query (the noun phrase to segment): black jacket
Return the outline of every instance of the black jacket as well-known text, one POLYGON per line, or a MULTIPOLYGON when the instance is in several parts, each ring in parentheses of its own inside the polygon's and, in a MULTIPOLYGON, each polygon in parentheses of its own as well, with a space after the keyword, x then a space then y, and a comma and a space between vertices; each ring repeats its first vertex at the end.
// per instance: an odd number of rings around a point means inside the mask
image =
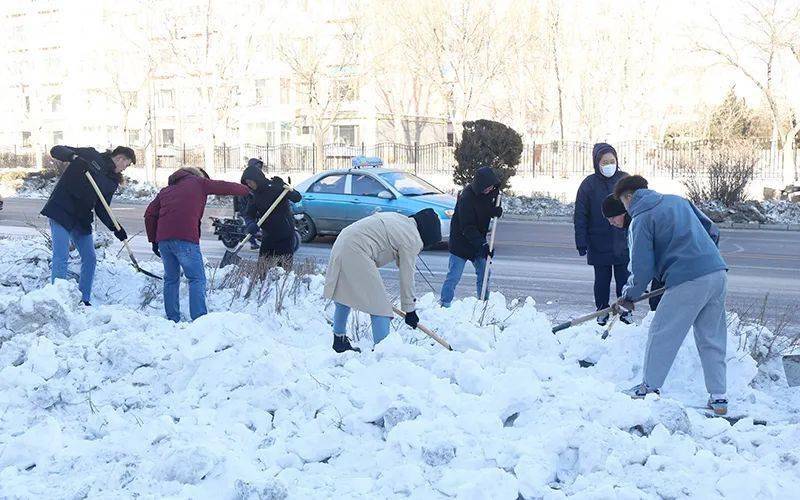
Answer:
POLYGON ((459 195, 451 222, 450 229, 449 247, 450 253, 464 259, 473 260, 486 241, 486 237, 498 194, 499 179, 490 167, 482 167, 477 171, 474 179, 459 195), (483 194, 484 190, 490 186, 496 187, 488 194, 483 194))
POLYGON ((98 186, 106 201, 109 205, 121 179, 120 175, 114 172, 114 163, 108 153, 100 153, 93 148, 75 148, 63 146, 54 146, 51 150, 51 156, 56 159, 70 162, 40 213, 45 216, 52 219, 70 231, 75 230, 85 234, 92 233, 93 211, 109 230, 115 231, 113 223, 86 176, 85 172, 89 171, 98 186), (71 160, 72 154, 77 154, 89 162, 79 159, 71 160))
POLYGON ((613 176, 609 178, 605 177, 599 170, 599 162, 603 152, 608 151, 613 152, 616 158, 616 153, 611 146, 604 144, 597 144, 593 156, 593 161, 595 173, 586 177, 581 184, 577 193, 575 205, 574 220, 575 243, 579 250, 583 248, 587 250, 587 261, 589 265, 619 265, 628 263, 629 258, 627 240, 627 230, 613 227, 602 214, 602 201, 612 192, 617 181, 628 174, 617 169, 613 176), (606 146, 605 150, 597 146, 606 146))
MULTIPOLYGON (((302 198, 301 194, 295 190, 291 190, 283 199, 261 226, 263 232, 262 243, 262 248, 273 249, 287 249, 287 241, 292 242, 294 238, 295 228, 291 208, 289 202, 299 202, 302 198)), ((257 189, 253 191, 251 199, 245 211, 244 215, 257 221, 269 208, 283 190, 285 184, 278 176, 268 180, 259 167, 250 166, 246 168, 242 176, 242 183, 246 180, 254 180, 257 185, 257 189)))

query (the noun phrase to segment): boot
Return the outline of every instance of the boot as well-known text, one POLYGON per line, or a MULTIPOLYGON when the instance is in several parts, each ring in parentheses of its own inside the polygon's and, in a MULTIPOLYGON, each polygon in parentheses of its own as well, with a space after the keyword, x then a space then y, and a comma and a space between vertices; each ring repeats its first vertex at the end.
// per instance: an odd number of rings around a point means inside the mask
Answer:
POLYGON ((620 314, 619 320, 623 323, 628 325, 633 324, 633 320, 632 315, 630 311, 627 311, 620 314))
POLYGON ((343 353, 349 350, 354 351, 359 353, 361 352, 360 348, 352 346, 347 336, 343 335, 334 335, 333 348, 337 353, 343 353))
POLYGON ((91 303, 88 301, 81 300, 80 303, 82 305, 86 307, 91 307, 91 303))
POLYGON ((609 319, 609 315, 605 315, 603 316, 597 317, 597 322, 599 326, 606 326, 606 323, 607 325, 609 319))
POLYGON ((651 388, 645 384, 641 383, 623 392, 628 395, 634 399, 644 399, 647 394, 653 394, 660 395, 660 389, 651 388))
POLYGON ((722 416, 727 414, 728 406, 728 399, 724 398, 715 399, 709 398, 707 405, 709 409, 713 411, 714 414, 722 416))

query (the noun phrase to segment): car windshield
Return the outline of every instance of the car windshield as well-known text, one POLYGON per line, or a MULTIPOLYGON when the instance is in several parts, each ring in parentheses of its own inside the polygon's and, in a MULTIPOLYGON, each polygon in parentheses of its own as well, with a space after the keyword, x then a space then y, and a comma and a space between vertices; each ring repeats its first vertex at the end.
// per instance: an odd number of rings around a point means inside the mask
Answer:
POLYGON ((443 192, 425 181, 414 175, 401 172, 387 172, 379 175, 399 192, 405 196, 417 196, 433 194, 440 194, 443 192))

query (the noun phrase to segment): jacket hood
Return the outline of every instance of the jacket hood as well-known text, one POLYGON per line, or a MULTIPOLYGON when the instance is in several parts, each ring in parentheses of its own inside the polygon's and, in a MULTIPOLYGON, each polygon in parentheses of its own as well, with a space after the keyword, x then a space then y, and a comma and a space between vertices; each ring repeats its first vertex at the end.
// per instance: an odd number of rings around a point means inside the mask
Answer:
POLYGON ((248 167, 244 171, 241 177, 241 183, 244 184, 246 180, 250 180, 254 181, 257 185, 257 187, 260 187, 267 183, 267 179, 265 175, 261 169, 261 164, 259 160, 255 159, 250 159, 248 167), (249 164, 256 160, 257 163, 249 164))
POLYGON ((419 234, 423 243, 423 247, 427 248, 440 243, 442 238, 441 231, 441 224, 439 219, 434 210, 429 207, 414 214, 410 217, 415 220, 419 234))
POLYGON ((475 194, 481 195, 485 189, 491 186, 496 186, 500 184, 500 181, 493 169, 490 167, 481 167, 476 171, 474 179, 470 184, 475 194))
POLYGON ((184 167, 179 169, 168 177, 168 185, 173 185, 183 179, 187 177, 194 177, 207 178, 207 177, 202 170, 191 167, 184 167))
POLYGON ((593 164, 594 170, 598 175, 602 175, 599 169, 599 164, 600 160, 605 153, 611 152, 614 156, 616 160, 617 166, 617 172, 620 169, 618 155, 614 147, 609 144, 605 143, 598 143, 594 145, 592 153, 593 164))
POLYGON ((663 195, 655 191, 648 189, 639 189, 634 194, 629 208, 630 216, 635 217, 642 213, 651 209, 663 201, 663 195))

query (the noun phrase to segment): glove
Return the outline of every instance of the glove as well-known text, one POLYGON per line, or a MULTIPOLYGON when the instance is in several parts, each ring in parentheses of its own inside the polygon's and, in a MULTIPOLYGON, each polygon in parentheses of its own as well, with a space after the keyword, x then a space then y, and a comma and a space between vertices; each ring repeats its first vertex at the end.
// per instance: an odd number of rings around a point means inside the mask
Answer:
POLYGON ((585 256, 587 253, 587 247, 578 247, 577 249, 580 256, 585 256))
POLYGON ((494 206, 491 213, 492 217, 496 217, 498 218, 502 217, 503 211, 502 206, 494 206))
POLYGON ((477 257, 480 258, 486 259, 488 257, 494 257, 494 249, 490 250, 489 245, 488 243, 484 243, 478 253, 477 257))
POLYGON ((416 312, 415 311, 405 312, 405 323, 409 326, 416 329, 419 323, 419 318, 416 312))
POLYGON ((118 240, 123 241, 127 240, 128 238, 127 234, 123 227, 121 227, 113 233, 118 240))
POLYGON ((635 304, 630 300, 623 296, 618 299, 616 303, 612 307, 613 311, 618 314, 622 314, 628 311, 633 311, 635 308, 635 304))
POLYGON ((247 232, 253 236, 254 236, 258 233, 259 227, 256 222, 251 222, 249 223, 248 223, 246 228, 247 232))
POLYGON ((272 179, 272 181, 282 187, 286 185, 285 181, 280 177, 278 176, 274 176, 272 179))
POLYGON ((159 257, 161 257, 159 248, 158 243, 154 243, 156 242, 152 243, 152 250, 155 255, 159 257))

